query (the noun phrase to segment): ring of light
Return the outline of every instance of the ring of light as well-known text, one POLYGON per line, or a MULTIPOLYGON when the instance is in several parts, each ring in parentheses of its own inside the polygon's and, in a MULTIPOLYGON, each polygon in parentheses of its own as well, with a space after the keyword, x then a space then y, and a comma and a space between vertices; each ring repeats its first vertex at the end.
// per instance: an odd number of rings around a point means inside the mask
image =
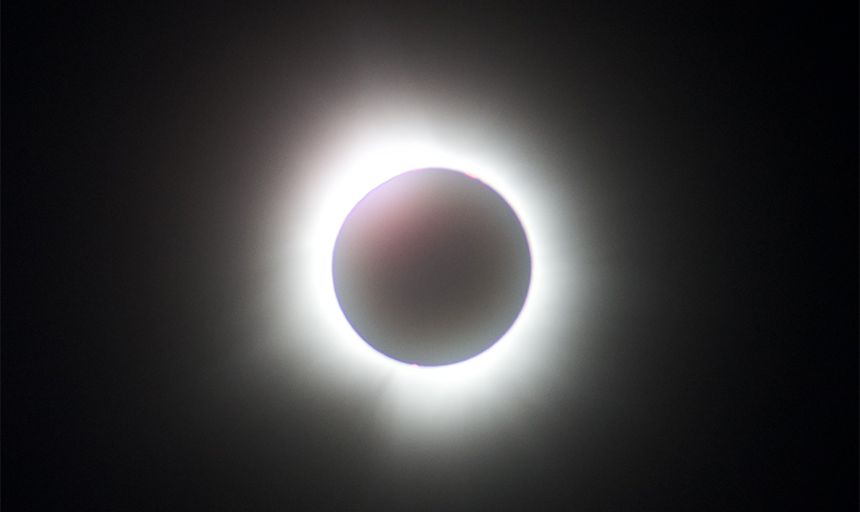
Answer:
POLYGON ((572 292, 573 258, 566 233, 564 203, 558 191, 542 183, 538 171, 503 165, 483 151, 452 150, 434 140, 391 133, 366 137, 336 153, 336 157, 313 162, 309 181, 302 186, 300 213, 287 215, 286 224, 291 228, 280 234, 276 298, 281 316, 273 336, 283 355, 300 368, 302 378, 312 382, 317 393, 339 399, 345 395, 376 402, 378 416, 389 431, 410 438, 429 439, 449 432, 456 426, 462 434, 474 430, 466 427, 486 428, 495 420, 518 417, 524 403, 535 402, 543 387, 561 372, 554 357, 563 344, 575 297, 572 292), (339 229, 350 210, 370 190, 401 172, 424 167, 460 168, 493 188, 506 199, 523 224, 532 252, 532 280, 528 296, 517 321, 503 337, 486 351, 466 361, 446 366, 418 368, 384 356, 365 343, 350 326, 337 303, 331 271, 332 252, 339 229))

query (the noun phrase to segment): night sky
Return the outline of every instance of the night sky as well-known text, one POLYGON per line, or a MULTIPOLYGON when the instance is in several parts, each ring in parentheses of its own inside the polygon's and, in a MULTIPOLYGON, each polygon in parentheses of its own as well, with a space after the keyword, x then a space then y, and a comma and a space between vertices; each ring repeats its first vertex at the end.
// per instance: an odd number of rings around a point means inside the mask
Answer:
MULTIPOLYGON (((184 2, 10 2, 2 9, 2 506, 11 510, 858 510, 858 57, 857 4, 829 11, 813 6, 585 3, 272 2, 225 5, 184 2), (392 448, 378 422, 373 392, 334 392, 305 369, 316 363, 313 348, 271 358, 272 324, 289 317, 268 293, 280 271, 270 257, 279 208, 298 220, 307 204, 308 156, 337 150, 339 118, 402 116, 414 107, 462 145, 499 136, 500 155, 559 196, 568 207, 547 213, 576 241, 576 310, 562 316, 571 327, 552 339, 558 350, 550 380, 536 380, 515 421, 502 422, 456 449, 424 451, 392 448)), ((305 343, 287 322, 283 343, 305 343)))

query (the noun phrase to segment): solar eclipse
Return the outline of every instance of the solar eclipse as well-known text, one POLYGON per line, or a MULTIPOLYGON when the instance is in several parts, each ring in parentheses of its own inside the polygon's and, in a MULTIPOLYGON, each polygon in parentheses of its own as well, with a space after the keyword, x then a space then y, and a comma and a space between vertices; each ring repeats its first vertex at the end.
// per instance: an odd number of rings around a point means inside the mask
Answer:
MULTIPOLYGON (((443 119, 427 117, 428 110, 419 106, 399 109, 389 117, 341 114, 324 126, 316 143, 308 146, 297 174, 303 180, 287 183, 288 194, 272 190, 281 211, 273 220, 272 287, 273 320, 268 357, 277 355, 283 376, 313 391, 318 400, 369 402, 378 431, 387 441, 410 451, 472 446, 478 434, 487 441, 531 415, 570 368, 564 363, 576 346, 569 334, 580 313, 580 298, 588 274, 576 271, 581 251, 571 228, 579 220, 571 202, 570 183, 558 179, 558 168, 543 161, 528 137, 517 139, 477 117, 460 116, 452 112, 443 119), (389 347, 381 339, 362 339, 357 313, 344 308, 342 285, 336 275, 338 238, 363 199, 387 183, 396 184, 420 168, 457 179, 451 188, 470 183, 496 212, 487 217, 508 227, 489 237, 487 246, 520 255, 507 262, 497 256, 499 268, 490 273, 509 294, 507 309, 483 310, 491 293, 475 285, 463 311, 485 315, 473 338, 463 334, 470 322, 460 321, 460 337, 446 349, 441 341, 426 343, 437 351, 416 355, 397 351, 396 331, 410 326, 408 322, 390 322, 394 310, 377 314, 377 320, 387 318, 389 347), (450 137, 470 130, 479 137, 450 137)), ((436 327, 457 316, 456 310, 423 319, 436 327)), ((365 112, 385 111, 384 104, 363 105, 365 112)))

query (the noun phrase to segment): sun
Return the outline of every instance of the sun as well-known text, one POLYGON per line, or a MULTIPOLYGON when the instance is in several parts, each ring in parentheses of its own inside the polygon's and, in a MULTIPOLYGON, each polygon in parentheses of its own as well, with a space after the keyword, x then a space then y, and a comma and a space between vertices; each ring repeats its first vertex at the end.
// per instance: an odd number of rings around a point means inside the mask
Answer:
POLYGON ((420 130, 399 126, 387 130, 361 129, 356 136, 332 137, 318 148, 317 157, 307 159, 300 183, 293 182, 287 195, 297 199, 273 221, 272 277, 276 288, 269 299, 273 305, 271 347, 291 367, 308 391, 324 400, 353 400, 370 408, 378 427, 405 443, 464 440, 503 421, 514 421, 540 398, 565 369, 559 367, 557 353, 572 342, 567 335, 577 300, 575 242, 568 229, 569 210, 562 193, 552 187, 537 165, 530 169, 497 156, 505 154, 502 142, 474 145, 451 143, 420 130), (430 167, 458 170, 482 181, 503 196, 520 220, 530 244, 532 263, 531 285, 518 319, 502 338, 485 351, 468 360, 444 366, 422 367, 396 361, 376 351, 360 338, 347 321, 337 302, 332 275, 332 253, 338 233, 349 212, 368 192, 393 177, 411 170, 430 167))

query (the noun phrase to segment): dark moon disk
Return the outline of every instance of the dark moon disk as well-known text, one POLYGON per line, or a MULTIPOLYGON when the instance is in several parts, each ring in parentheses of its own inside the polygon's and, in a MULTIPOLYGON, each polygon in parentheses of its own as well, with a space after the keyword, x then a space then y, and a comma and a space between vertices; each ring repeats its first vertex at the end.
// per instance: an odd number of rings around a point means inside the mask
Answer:
POLYGON ((471 358, 489 348, 511 327, 523 306, 530 282, 531 260, 525 232, 515 213, 503 198, 486 184, 463 173, 448 169, 426 168, 400 174, 369 192, 348 215, 337 237, 333 257, 333 273, 336 295, 346 318, 361 337, 379 352, 400 361, 428 366, 451 364, 471 358))

